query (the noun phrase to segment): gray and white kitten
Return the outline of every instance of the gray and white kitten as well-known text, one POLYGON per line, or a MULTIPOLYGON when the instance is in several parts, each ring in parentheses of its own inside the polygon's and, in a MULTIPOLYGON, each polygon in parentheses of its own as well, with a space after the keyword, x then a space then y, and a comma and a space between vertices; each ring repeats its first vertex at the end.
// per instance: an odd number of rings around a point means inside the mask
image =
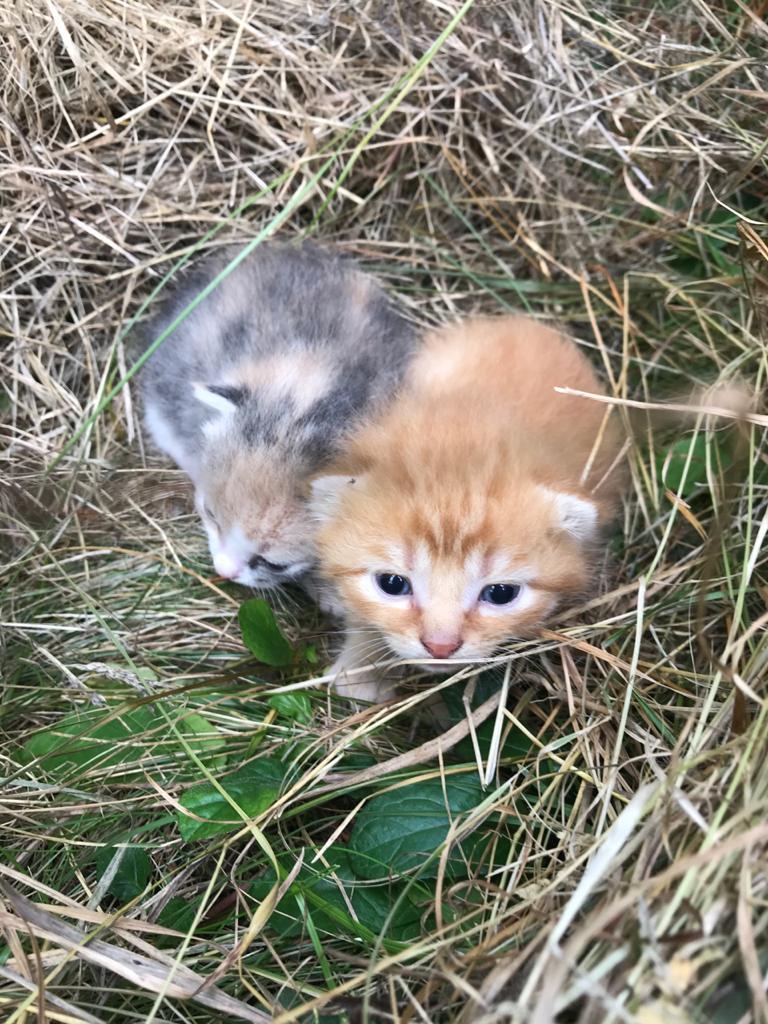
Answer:
MULTIPOLYGON (((314 528, 306 500, 306 480, 335 453, 343 435, 395 393, 414 345, 414 332, 375 281, 342 256, 310 245, 265 244, 256 249, 185 319, 150 358, 141 376, 146 428, 154 440, 190 477, 196 488, 196 505, 206 530, 216 572, 246 585, 267 588, 301 576, 315 563, 314 528)), ((238 253, 230 248, 208 260, 190 275, 146 329, 149 344, 238 253)))

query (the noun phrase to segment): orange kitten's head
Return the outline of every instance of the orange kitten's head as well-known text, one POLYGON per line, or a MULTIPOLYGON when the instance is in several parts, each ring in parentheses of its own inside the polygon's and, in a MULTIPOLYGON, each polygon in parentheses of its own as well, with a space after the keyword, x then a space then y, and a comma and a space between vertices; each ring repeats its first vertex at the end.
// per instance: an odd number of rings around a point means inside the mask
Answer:
POLYGON ((591 576, 591 554, 602 511, 587 495, 560 491, 521 472, 511 471, 508 451, 490 465, 454 470, 451 465, 433 466, 430 474, 408 473, 407 457, 396 464, 380 465, 358 476, 323 476, 313 482, 313 507, 322 524, 317 542, 325 574, 335 581, 352 620, 376 628, 393 652, 403 658, 476 659, 490 655, 508 638, 530 636, 563 600, 581 591, 591 576))

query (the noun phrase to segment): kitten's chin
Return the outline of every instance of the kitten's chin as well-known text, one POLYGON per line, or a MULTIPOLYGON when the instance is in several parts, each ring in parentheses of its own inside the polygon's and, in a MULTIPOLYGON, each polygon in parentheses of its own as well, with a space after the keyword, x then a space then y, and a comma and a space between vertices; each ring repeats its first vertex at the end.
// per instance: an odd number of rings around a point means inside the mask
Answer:
POLYGON ((426 662, 418 666, 420 670, 436 675, 447 675, 459 670, 461 668, 466 666, 466 659, 459 659, 454 662, 450 660, 439 662, 426 662))
POLYGON ((414 667, 421 671, 436 675, 449 675, 471 664, 475 658, 481 660, 490 654, 482 654, 472 651, 466 652, 462 651, 458 652, 455 658, 443 660, 429 660, 425 651, 417 649, 416 645, 409 649, 405 644, 398 648, 395 644, 388 640, 387 645, 397 658, 410 662, 420 662, 414 667))

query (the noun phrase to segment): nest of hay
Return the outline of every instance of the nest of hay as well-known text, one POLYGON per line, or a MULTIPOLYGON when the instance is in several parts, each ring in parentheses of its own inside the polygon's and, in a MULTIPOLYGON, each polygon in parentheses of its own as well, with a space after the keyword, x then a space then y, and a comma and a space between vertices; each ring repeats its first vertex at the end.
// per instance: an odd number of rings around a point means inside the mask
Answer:
POLYGON ((299 3, 292 0, 29 0, 3 8, 0 408, 3 848, 0 863, 0 1000, 8 1020, 148 1020, 678 1022, 765 1020, 768 843, 766 750, 768 458, 765 434, 767 259, 765 11, 760 4, 503 2, 299 3), (176 266, 196 250, 273 234, 315 237, 352 253, 399 295, 415 322, 428 325, 471 312, 522 309, 564 322, 601 368, 630 428, 632 483, 600 593, 541 637, 444 685, 456 697, 454 730, 439 749, 424 698, 434 677, 393 707, 356 714, 317 685, 330 627, 299 595, 283 595, 277 619, 300 655, 289 669, 265 669, 247 658, 236 615, 244 594, 213 582, 183 476, 143 448, 134 386, 131 320, 150 307, 176 266), (349 880, 340 864, 389 801, 434 800, 429 837, 405 859, 377 832, 387 870, 349 880), (650 406, 714 387, 734 414, 658 415, 650 406), (195 831, 223 790, 243 813, 228 830, 195 831), (280 762, 284 776, 269 800, 269 779, 259 770, 280 762), (244 764, 256 773, 237 790, 231 780, 244 764), (506 709, 496 710, 500 677, 510 685, 506 709))

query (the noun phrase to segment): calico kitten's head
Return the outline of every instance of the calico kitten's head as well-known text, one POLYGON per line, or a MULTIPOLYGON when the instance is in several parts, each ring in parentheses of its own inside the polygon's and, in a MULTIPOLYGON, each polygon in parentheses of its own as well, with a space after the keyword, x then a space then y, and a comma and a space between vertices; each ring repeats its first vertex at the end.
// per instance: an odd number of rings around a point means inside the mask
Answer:
POLYGON ((299 577, 314 563, 314 526, 305 497, 300 492, 304 468, 300 455, 266 444, 256 447, 246 447, 234 421, 237 402, 230 389, 197 386, 197 397, 218 412, 204 428, 205 437, 199 467, 195 475, 196 505, 206 531, 215 568, 220 575, 247 586, 269 588, 299 577))
POLYGON ((399 478, 380 469, 357 476, 321 476, 313 482, 313 511, 322 524, 317 542, 323 571, 335 582, 351 618, 378 631, 390 649, 399 657, 471 660, 489 656, 507 639, 529 636, 566 599, 582 591, 591 576, 593 547, 601 511, 587 494, 566 493, 529 478, 505 472, 489 479, 466 474, 453 480, 399 478))

